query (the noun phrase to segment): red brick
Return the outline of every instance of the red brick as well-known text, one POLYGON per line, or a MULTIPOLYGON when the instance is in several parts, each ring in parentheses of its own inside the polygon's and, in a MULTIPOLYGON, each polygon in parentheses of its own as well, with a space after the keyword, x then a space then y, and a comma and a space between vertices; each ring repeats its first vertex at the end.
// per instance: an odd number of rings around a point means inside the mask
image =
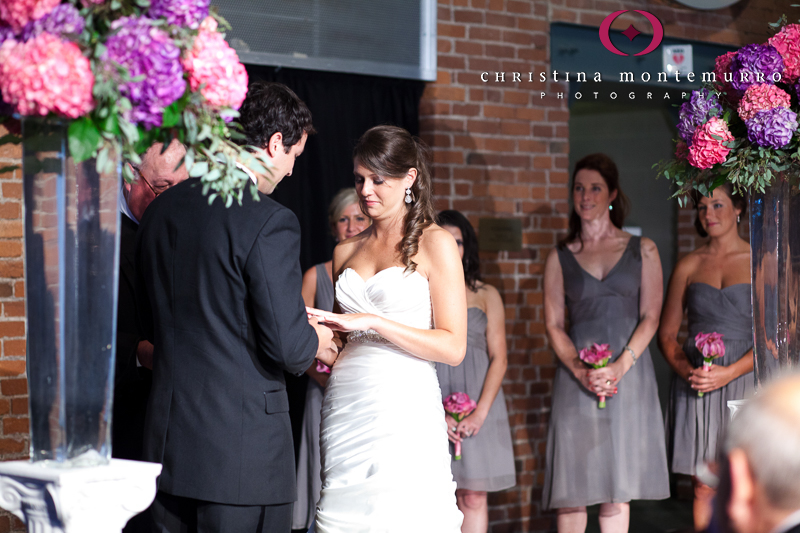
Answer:
POLYGON ((21 205, 19 202, 15 202, 4 202, 0 203, 0 218, 5 219, 19 219, 21 216, 21 205))
POLYGON ((28 413, 28 398, 11 398, 11 413, 15 415, 23 415, 28 413))
POLYGON ((451 24, 447 24, 439 22, 437 25, 437 31, 438 37, 446 37, 463 38, 465 35, 465 27, 462 25, 451 24))
POLYGON ((2 183, 2 194, 4 198, 11 199, 22 199, 22 183, 11 183, 2 183))
POLYGON ((6 436, 10 436, 16 434, 25 434, 29 433, 30 427, 28 418, 7 417, 3 419, 3 434, 6 436))
POLYGON ((15 301, 13 302, 7 302, 3 303, 3 317, 25 317, 25 301, 15 301))
POLYGON ((27 394, 27 379, 6 379, 1 381, 0 382, 0 390, 4 396, 17 396, 27 394))
POLYGON ((0 455, 5 454, 13 454, 20 453, 24 451, 27 445, 25 441, 11 438, 0 438, 0 455))
POLYGON ((8 238, 17 237, 21 238, 23 235, 23 228, 21 220, 0 220, 0 238, 8 238))
POLYGON ((14 241, 0 240, 0 257, 22 257, 22 242, 18 241, 14 241))

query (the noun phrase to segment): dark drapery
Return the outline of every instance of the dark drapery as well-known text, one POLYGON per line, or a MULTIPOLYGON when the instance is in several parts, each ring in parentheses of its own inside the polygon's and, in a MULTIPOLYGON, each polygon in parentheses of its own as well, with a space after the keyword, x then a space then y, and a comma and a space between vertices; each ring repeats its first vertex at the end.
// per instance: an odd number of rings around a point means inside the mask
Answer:
POLYGON ((327 216, 329 202, 340 189, 354 186, 352 150, 355 143, 366 130, 375 125, 390 124, 404 127, 416 136, 419 130, 419 103, 425 82, 381 77, 248 65, 247 69, 251 81, 263 80, 283 83, 292 89, 310 108, 317 133, 309 138, 304 152, 295 163, 293 175, 284 179, 272 195, 274 199, 291 209, 298 217, 302 231, 301 265, 304 270, 331 257, 334 242, 330 234, 327 216))

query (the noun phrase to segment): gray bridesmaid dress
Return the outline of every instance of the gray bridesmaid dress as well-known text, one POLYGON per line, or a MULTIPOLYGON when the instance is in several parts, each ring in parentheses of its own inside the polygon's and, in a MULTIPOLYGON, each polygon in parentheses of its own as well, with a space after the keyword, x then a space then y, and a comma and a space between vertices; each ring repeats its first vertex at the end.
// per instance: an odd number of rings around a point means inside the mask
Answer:
MULTIPOLYGON (((507 410, 503 391, 501 387, 478 434, 462 440, 462 460, 451 460, 452 473, 459 489, 492 492, 507 489, 515 485, 515 470, 513 448, 507 410)), ((480 397, 489 365, 486 336, 487 316, 481 309, 472 306, 468 310, 468 334, 466 355, 463 361, 456 367, 440 363, 435 364, 443 399, 455 392, 464 392, 477 402, 480 397)))
MULTIPOLYGON (((670 496, 663 424, 653 365, 649 350, 645 350, 620 381, 617 394, 607 399, 607 407, 599 410, 597 396, 586 390, 559 360, 554 379, 550 423, 548 432, 543 505, 546 509, 587 506, 599 503, 621 503, 636 499, 664 499, 670 496)), ((566 305, 569 313, 569 335, 577 350, 599 343, 611 344, 612 360, 631 355, 624 348, 639 323, 639 302, 642 262, 639 237, 632 237, 619 261, 602 281, 585 272, 568 249, 557 249, 563 275, 566 305)))
MULTIPOLYGON (((698 397, 697 391, 690 388, 689 384, 677 375, 673 376, 670 405, 667 416, 668 447, 670 466, 673 472, 692 475, 697 474, 697 466, 703 462, 714 461, 719 439, 728 417, 727 401, 741 399, 751 396, 754 391, 754 377, 751 372, 735 379, 721 388, 698 397)), ((683 349, 691 364, 697 368, 703 365, 703 357, 695 345, 694 338, 700 332, 706 333, 717 332, 722 334, 725 347, 725 356, 713 360, 714 365, 726 366, 735 362, 753 347, 753 340, 750 284, 736 284, 720 289, 704 283, 692 283, 687 289, 688 336, 683 349)))
MULTIPOLYGON (((321 490, 321 480, 320 437, 321 407, 324 393, 324 389, 313 379, 309 379, 307 387, 300 445, 298 459, 297 480, 297 499, 293 511, 293 522, 292 529, 308 529, 314 521, 316 506, 319 499, 321 490)), ((314 267, 317 271, 315 307, 322 310, 332 311, 334 302, 334 289, 333 284, 323 264, 319 264, 314 267)))

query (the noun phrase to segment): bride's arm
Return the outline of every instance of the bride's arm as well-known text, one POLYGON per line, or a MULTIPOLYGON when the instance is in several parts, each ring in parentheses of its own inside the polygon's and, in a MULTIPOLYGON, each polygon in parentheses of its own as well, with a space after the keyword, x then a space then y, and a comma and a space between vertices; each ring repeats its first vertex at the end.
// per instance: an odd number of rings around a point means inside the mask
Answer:
MULTIPOLYGON (((413 258, 420 268, 424 266, 429 283, 434 323, 434 329, 419 329, 371 314, 346 314, 320 313, 328 326, 345 331, 372 329, 394 344, 422 359, 456 366, 463 360, 466 350, 467 321, 466 296, 463 270, 457 247, 452 235, 437 226, 426 229, 420 242, 420 252, 413 258)), ((340 268, 334 253, 334 271, 338 276, 340 268)))

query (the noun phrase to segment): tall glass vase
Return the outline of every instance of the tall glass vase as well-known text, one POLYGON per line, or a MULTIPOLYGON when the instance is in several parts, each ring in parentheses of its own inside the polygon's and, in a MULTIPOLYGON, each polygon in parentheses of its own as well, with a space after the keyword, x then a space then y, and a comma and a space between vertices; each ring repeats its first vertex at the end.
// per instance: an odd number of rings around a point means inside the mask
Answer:
POLYGON ((92 465, 108 463, 111 455, 110 430, 117 309, 118 247, 120 168, 118 157, 112 173, 99 174, 94 159, 77 164, 67 154, 67 121, 27 117, 23 122, 23 173, 25 220, 25 253, 28 338, 27 349, 31 434, 31 460, 52 462, 57 465, 92 465))
POLYGON ((767 188, 764 193, 753 193, 750 198, 750 229, 755 367, 755 381, 757 389, 767 383, 781 372, 796 367, 800 358, 800 344, 796 330, 798 321, 798 305, 800 301, 800 191, 798 187, 799 167, 778 176, 772 185, 767 188))

